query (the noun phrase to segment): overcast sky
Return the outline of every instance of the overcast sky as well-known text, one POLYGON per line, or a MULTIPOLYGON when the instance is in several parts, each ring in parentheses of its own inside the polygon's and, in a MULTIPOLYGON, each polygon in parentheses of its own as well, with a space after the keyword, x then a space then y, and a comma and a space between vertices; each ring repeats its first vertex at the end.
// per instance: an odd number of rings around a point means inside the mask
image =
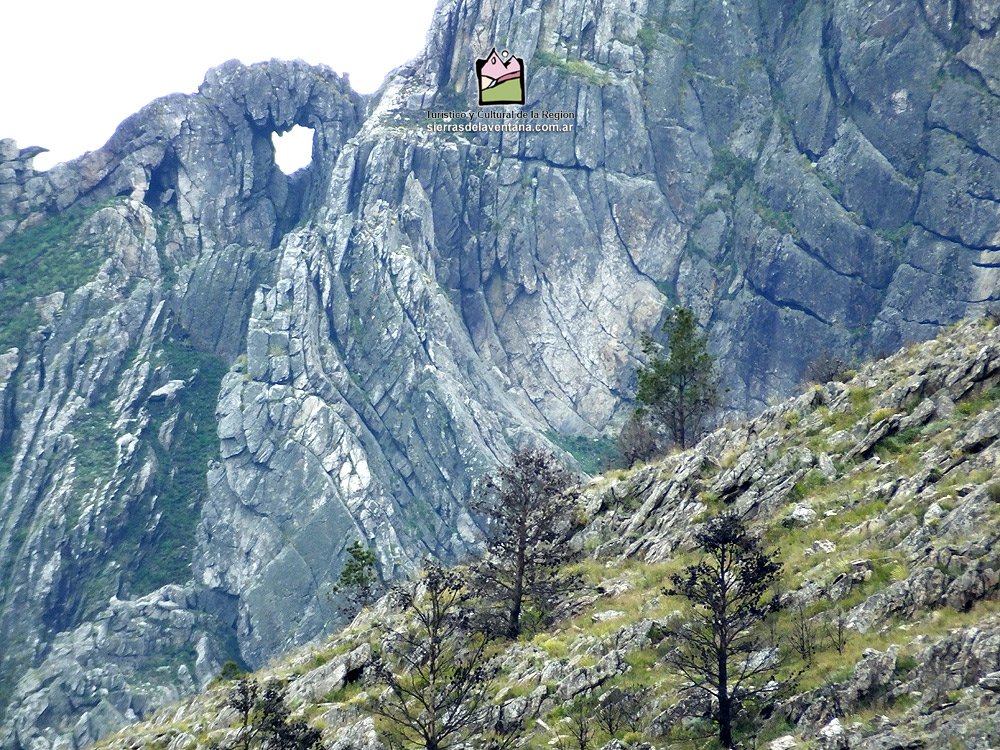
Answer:
POLYGON ((104 145, 121 121, 154 99, 172 92, 195 92, 208 69, 234 57, 248 63, 279 58, 327 64, 339 73, 349 73, 353 88, 364 94, 374 91, 389 71, 409 60, 421 49, 437 0, 238 0, 34 0, 4 0, 0 14, 3 40, 0 44, 0 138, 14 137, 22 148, 36 144, 52 151, 36 158, 35 168, 43 169, 104 145))

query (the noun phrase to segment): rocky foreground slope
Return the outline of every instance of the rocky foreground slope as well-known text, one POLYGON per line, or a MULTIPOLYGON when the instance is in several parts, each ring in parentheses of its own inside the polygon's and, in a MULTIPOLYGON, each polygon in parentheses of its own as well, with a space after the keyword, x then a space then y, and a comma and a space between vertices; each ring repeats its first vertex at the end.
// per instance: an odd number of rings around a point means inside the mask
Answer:
MULTIPOLYGON (((573 541, 582 558, 574 567, 589 584, 565 609, 567 614, 554 628, 505 646, 496 701, 510 717, 528 711, 527 747, 543 747, 565 730, 565 707, 585 696, 598 697, 624 685, 641 686, 646 703, 640 732, 620 733, 613 749, 650 743, 657 748, 707 730, 683 717, 694 705, 677 690, 683 684, 662 659, 673 644, 663 639, 661 624, 679 605, 660 591, 670 573, 689 557, 693 530, 726 507, 737 509, 781 552, 788 609, 777 622, 775 636, 789 652, 799 604, 817 638, 817 652, 809 663, 794 655, 792 667, 803 669, 795 695, 782 701, 747 747, 846 749, 958 748, 984 750, 1000 743, 1000 482, 1000 326, 978 320, 864 368, 848 381, 817 385, 750 421, 723 427, 689 450, 636 470, 599 477, 586 486, 573 541), (843 613, 847 628, 841 655, 823 630, 834 610, 843 613)), ((296 711, 320 726, 332 748, 380 748, 366 705, 375 689, 363 672, 372 654, 373 621, 392 622, 395 615, 383 602, 334 639, 271 664, 257 676, 285 680, 296 711)), ((226 738, 235 716, 220 707, 232 684, 222 680, 208 690, 101 744, 100 748, 192 750, 226 738)), ((615 739, 600 732, 593 748, 615 739)), ((45 680, 45 668, 32 675, 39 684, 45 680)), ((36 726, 32 716, 24 713, 24 727, 36 726)), ((52 685, 49 698, 68 690, 52 685)))
POLYGON ((888 351, 985 307, 997 298, 1000 250, 998 0, 763 1, 753 0, 444 0, 423 53, 366 100, 328 70, 295 63, 227 64, 209 73, 197 94, 159 99, 125 122, 104 147, 44 173, 30 166, 35 149, 0 143, 0 642, 18 644, 0 653, 0 703, 9 722, 37 721, 36 733, 79 721, 101 704, 103 728, 144 716, 155 706, 206 684, 224 660, 236 657, 253 667, 340 624, 328 593, 352 539, 373 543, 385 578, 407 573, 427 553, 451 561, 475 551, 479 534, 464 505, 471 481, 515 446, 611 434, 628 408, 638 339, 673 301, 696 308, 719 354, 734 409, 754 413, 797 383, 808 361, 824 350, 845 356, 888 351), (424 111, 466 108, 475 100, 472 60, 494 45, 512 49, 528 66, 528 108, 575 113, 574 133, 430 134, 424 111), (290 177, 274 166, 271 136, 298 124, 315 130, 312 165, 290 177), (38 687, 24 671, 41 666, 74 697, 21 709, 38 687))

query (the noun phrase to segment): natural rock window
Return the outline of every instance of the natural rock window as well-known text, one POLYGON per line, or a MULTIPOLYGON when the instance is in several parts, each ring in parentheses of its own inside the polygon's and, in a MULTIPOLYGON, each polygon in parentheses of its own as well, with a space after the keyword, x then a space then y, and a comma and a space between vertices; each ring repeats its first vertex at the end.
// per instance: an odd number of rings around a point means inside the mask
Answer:
POLYGON ((302 168, 309 166, 312 156, 313 129, 295 125, 287 132, 283 134, 273 133, 272 140, 275 150, 275 163, 285 174, 290 175, 302 168))

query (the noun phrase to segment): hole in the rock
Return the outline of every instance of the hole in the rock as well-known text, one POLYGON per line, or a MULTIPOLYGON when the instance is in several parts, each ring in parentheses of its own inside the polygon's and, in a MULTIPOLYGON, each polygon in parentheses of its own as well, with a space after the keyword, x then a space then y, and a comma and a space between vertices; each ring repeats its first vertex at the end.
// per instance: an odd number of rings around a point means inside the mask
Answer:
POLYGON ((290 175, 302 168, 309 166, 312 156, 313 129, 296 125, 284 134, 272 133, 272 140, 275 150, 275 163, 286 175, 290 175))
POLYGON ((167 150, 160 164, 153 168, 151 172, 149 186, 146 193, 145 202, 151 207, 156 209, 166 205, 172 201, 176 202, 176 194, 179 166, 179 162, 173 150, 167 150))

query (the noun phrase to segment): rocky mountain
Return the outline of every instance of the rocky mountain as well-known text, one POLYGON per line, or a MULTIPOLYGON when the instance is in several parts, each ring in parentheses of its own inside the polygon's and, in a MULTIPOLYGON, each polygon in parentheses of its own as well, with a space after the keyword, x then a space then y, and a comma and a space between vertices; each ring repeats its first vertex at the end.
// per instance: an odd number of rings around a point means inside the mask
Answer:
POLYGON ((0 695, 9 747, 48 748, 69 732, 75 747, 209 682, 226 658, 256 666, 341 624, 330 589, 351 540, 375 544, 384 578, 411 572, 426 554, 457 561, 477 548, 479 532, 464 506, 472 481, 516 445, 549 443, 572 448, 611 435, 629 406, 638 334, 652 329, 670 303, 690 304, 708 328, 728 386, 731 412, 755 413, 798 383, 808 362, 825 351, 847 357, 886 352, 981 310, 999 295, 997 0, 803 0, 793 3, 762 0, 447 0, 439 7, 422 56, 394 73, 375 97, 361 98, 333 72, 299 63, 227 64, 210 72, 196 94, 159 99, 126 121, 106 146, 44 173, 31 168, 36 149, 0 141, 0 643, 0 695), (526 60, 527 110, 573 112, 574 132, 430 133, 426 112, 476 108, 475 58, 496 46, 526 60), (295 125, 313 128, 313 163, 290 177, 275 167, 271 136, 295 125))
MULTIPOLYGON (((525 747, 542 748, 567 730, 567 708, 577 701, 610 699, 619 691, 640 688, 639 728, 597 729, 591 747, 609 749, 674 747, 686 737, 701 738, 711 728, 696 719, 708 708, 682 690, 684 682, 664 658, 677 644, 664 636, 682 601, 661 591, 671 574, 693 560, 693 533, 725 508, 741 513, 782 560, 785 608, 772 627, 774 640, 792 656, 788 669, 799 674, 795 689, 744 739, 746 748, 837 750, 955 748, 986 750, 1000 743, 1000 559, 996 542, 1000 537, 1000 326, 990 320, 964 323, 938 338, 848 374, 849 380, 817 385, 750 420, 718 429, 696 447, 643 467, 597 477, 584 487, 570 544, 581 553, 573 568, 587 583, 563 605, 561 618, 552 628, 503 644, 497 657, 503 666, 495 692, 497 716, 525 716, 525 747), (806 658, 792 647, 803 621, 811 633, 813 652, 806 658), (844 628, 838 641, 829 628, 838 612, 844 628)), ((380 644, 376 623, 400 628, 404 622, 387 597, 338 635, 271 664, 255 677, 283 681, 297 714, 322 728, 331 748, 381 748, 368 708, 379 688, 363 670, 380 644)), ((234 682, 220 679, 204 694, 159 712, 154 718, 98 745, 107 750, 207 748, 235 732, 235 714, 222 706, 234 682)))

